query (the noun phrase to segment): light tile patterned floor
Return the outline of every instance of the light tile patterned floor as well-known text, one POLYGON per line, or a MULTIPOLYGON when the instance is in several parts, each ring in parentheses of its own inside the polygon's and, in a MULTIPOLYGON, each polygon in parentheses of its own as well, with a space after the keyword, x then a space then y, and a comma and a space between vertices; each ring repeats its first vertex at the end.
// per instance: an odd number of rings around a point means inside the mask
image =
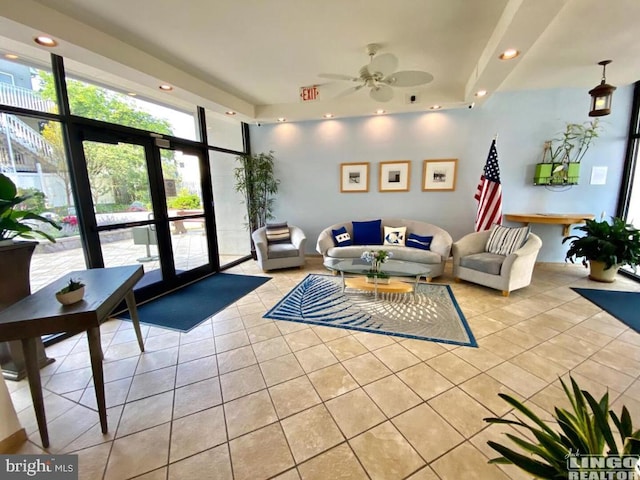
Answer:
MULTIPOLYGON (((486 443, 510 428, 483 423, 482 417, 507 415, 511 409, 497 395, 500 391, 521 397, 536 412, 549 420, 553 405, 566 403, 556 378, 571 371, 581 385, 600 396, 608 387, 616 411, 625 403, 640 425, 640 336, 571 290, 571 286, 640 291, 640 286, 621 276, 613 286, 589 282, 581 265, 538 264, 532 285, 505 298, 499 292, 467 283, 454 284, 449 273, 437 280, 451 285, 479 343, 478 349, 265 319, 261 316, 308 273, 324 272, 318 258, 309 258, 306 269, 272 272, 273 279, 186 335, 144 326, 147 352, 140 355, 130 323, 114 319, 103 325, 109 434, 100 434, 85 337, 79 335, 47 349, 56 362, 42 370, 52 452, 78 453, 81 479, 277 479, 281 480, 349 478, 358 479, 522 479, 528 477, 515 468, 486 464, 493 453, 486 443)), ((22 451, 29 454, 41 450, 27 382, 7 382, 17 411, 30 439, 22 451)), ((252 261, 233 270, 237 273, 261 274, 252 261)))

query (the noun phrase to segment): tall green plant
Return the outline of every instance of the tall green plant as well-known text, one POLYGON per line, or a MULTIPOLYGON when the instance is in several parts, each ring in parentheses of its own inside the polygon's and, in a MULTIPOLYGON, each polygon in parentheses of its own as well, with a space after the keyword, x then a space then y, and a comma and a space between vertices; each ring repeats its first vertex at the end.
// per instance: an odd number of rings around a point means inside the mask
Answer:
POLYGON ((590 122, 586 122, 582 124, 572 123, 567 124, 565 130, 560 136, 551 141, 551 154, 552 162, 559 162, 565 160, 568 162, 579 163, 582 159, 595 139, 599 136, 600 126, 597 118, 590 122))
POLYGON ((279 180, 275 178, 274 167, 274 151, 252 155, 244 154, 235 158, 241 165, 234 169, 235 181, 235 191, 243 194, 247 212, 245 217, 250 233, 265 225, 269 219, 274 218, 272 213, 274 201, 274 197, 278 190, 279 180))
POLYGON ((606 455, 607 457, 640 456, 640 430, 633 430, 632 418, 624 405, 619 416, 609 409, 608 391, 598 402, 589 392, 580 389, 574 379, 570 377, 571 389, 560 379, 562 386, 571 404, 571 410, 555 407, 555 418, 561 431, 556 432, 542 421, 537 415, 516 399, 506 394, 498 395, 533 423, 528 423, 515 416, 516 420, 501 418, 485 418, 484 421, 493 424, 507 424, 526 429, 536 438, 537 444, 508 433, 504 434, 520 449, 521 453, 491 440, 487 444, 502 456, 490 460, 489 463, 513 464, 540 479, 568 479, 567 459, 574 455, 606 455), (609 423, 609 418, 613 421, 618 431, 621 442, 619 448, 609 423))

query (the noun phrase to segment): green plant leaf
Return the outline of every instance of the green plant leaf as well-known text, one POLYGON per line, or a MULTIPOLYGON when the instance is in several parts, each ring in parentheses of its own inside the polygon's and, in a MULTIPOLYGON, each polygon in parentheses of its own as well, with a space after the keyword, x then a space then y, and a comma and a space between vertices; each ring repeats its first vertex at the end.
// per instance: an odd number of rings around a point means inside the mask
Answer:
POLYGON ((618 449, 616 444, 610 427, 607 420, 608 402, 608 393, 606 393, 600 403, 596 401, 590 393, 585 390, 583 393, 592 410, 595 422, 595 426, 606 442, 610 452, 617 455, 618 453, 618 449), (604 400, 604 406, 602 403, 604 400))
POLYGON ((557 471, 553 467, 531 458, 520 454, 504 446, 489 440, 488 445, 499 453, 510 462, 541 479, 552 479, 556 478, 557 471))
POLYGON ((504 400, 526 416, 539 426, 545 431, 551 435, 557 435, 554 431, 545 424, 536 414, 523 404, 521 402, 507 394, 499 393, 498 395, 504 400))

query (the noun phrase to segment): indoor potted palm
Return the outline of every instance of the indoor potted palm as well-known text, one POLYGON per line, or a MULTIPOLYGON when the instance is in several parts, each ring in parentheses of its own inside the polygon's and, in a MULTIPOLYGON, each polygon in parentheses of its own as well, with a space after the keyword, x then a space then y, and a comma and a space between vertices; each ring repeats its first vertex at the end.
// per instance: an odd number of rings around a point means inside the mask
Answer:
POLYGON ((563 243, 570 241, 570 246, 565 258, 573 263, 576 258, 582 258, 583 265, 591 267, 589 278, 598 281, 613 282, 619 268, 628 265, 635 269, 640 262, 640 231, 632 225, 617 217, 613 217, 610 223, 605 220, 586 220, 585 225, 576 228, 587 234, 583 236, 568 236, 563 239, 563 243))

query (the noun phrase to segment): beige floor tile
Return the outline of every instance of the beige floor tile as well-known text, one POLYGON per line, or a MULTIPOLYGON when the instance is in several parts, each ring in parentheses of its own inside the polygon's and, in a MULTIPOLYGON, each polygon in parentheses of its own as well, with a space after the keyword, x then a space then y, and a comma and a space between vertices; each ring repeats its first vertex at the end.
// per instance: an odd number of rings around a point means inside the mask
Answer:
POLYGON ((177 368, 176 383, 176 387, 180 387, 209 378, 214 377, 218 375, 217 360, 215 355, 212 355, 183 363, 178 364, 177 368))
POLYGON ((336 339, 341 338, 348 336, 351 336, 351 332, 346 329, 327 326, 315 326, 311 328, 321 339, 322 341, 326 343, 336 339))
POLYGON ((279 418, 284 418, 318 404, 322 402, 308 378, 304 375, 297 378, 274 386, 269 388, 269 392, 279 418))
POLYGON ((218 336, 215 337, 215 344, 216 352, 222 352, 235 349, 250 344, 249 338, 245 330, 241 330, 234 332, 218 336))
POLYGON ((137 357, 133 357, 109 362, 105 361, 103 364, 103 370, 104 380, 106 383, 133 376, 137 367, 138 359, 137 357))
POLYGON ((240 317, 225 320, 217 321, 212 324, 213 332, 215 337, 219 337, 243 330, 244 328, 244 324, 240 317))
MULTIPOLYGON (((155 351, 168 348, 175 347, 179 346, 180 338, 180 332, 171 332, 166 330, 162 334, 145 339, 145 351, 155 351)), ((132 343, 138 343, 136 342, 129 342, 132 343)))
POLYGON ((216 353, 214 338, 207 338, 202 340, 184 344, 181 344, 179 350, 179 355, 178 360, 180 364, 204 357, 207 357, 216 353))
POLYGON ((177 364, 178 354, 178 347, 171 348, 155 351, 147 351, 142 355, 140 356, 136 370, 136 374, 148 372, 171 366, 177 364))
POLYGON ((307 328, 284 335, 285 340, 293 352, 300 350, 305 349, 312 346, 321 344, 322 340, 318 336, 311 328, 307 328))
POLYGON ((488 371, 486 373, 523 397, 527 398, 539 391, 547 385, 543 380, 510 362, 505 362, 488 371))
POLYGON ((94 425, 64 447, 64 453, 68 453, 105 443, 109 443, 114 439, 124 406, 122 405, 107 409, 107 419, 108 431, 105 435, 102 432, 101 426, 99 422, 94 425))
POLYGON ((638 398, 625 393, 617 398, 611 405, 611 410, 613 410, 620 419, 622 412, 622 407, 625 406, 628 411, 630 416, 633 420, 634 426, 634 430, 638 422, 640 422, 640 401, 638 398))
POLYGON ((376 350, 383 347, 387 346, 392 345, 396 342, 392 336, 386 335, 382 335, 374 333, 362 332, 353 333, 353 336, 370 351, 376 350))
POLYGON ((276 421, 278 419, 269 394, 267 390, 263 390, 258 392, 248 395, 224 404, 224 409, 227 428, 229 438, 234 438, 249 432, 256 430, 276 421))
POLYGON ((329 471, 332 479, 342 479, 365 480, 369 478, 358 461, 356 457, 347 443, 344 443, 298 466, 300 476, 302 480, 327 480, 329 471))
POLYGON ((127 403, 124 407, 116 435, 119 438, 170 421, 172 417, 172 412, 174 391, 167 392, 127 403))
POLYGON ((503 362, 503 358, 500 357, 487 349, 481 348, 461 347, 451 351, 453 353, 481 371, 486 371, 503 362))
POLYGON ((335 420, 343 434, 348 439, 353 437, 386 420, 385 416, 381 411, 362 389, 357 389, 331 400, 327 401, 325 405, 335 420))
POLYGON ((520 367, 547 382, 552 382, 560 376, 567 372, 569 370, 563 366, 556 363, 548 358, 544 358, 531 351, 526 351, 511 359, 510 362, 520 367))
POLYGON ((390 418, 415 406, 422 402, 422 399, 402 382, 397 376, 392 375, 366 385, 364 389, 367 393, 384 413, 388 417, 390 418))
POLYGON ((565 334, 587 341, 597 346, 602 347, 611 342, 615 338, 613 337, 596 331, 586 327, 582 324, 578 324, 565 332, 565 334))
POLYGON ((337 364, 310 373, 308 376, 323 401, 325 401, 343 394, 356 388, 358 388, 358 384, 349 373, 341 364, 337 364))
POLYGON ((265 480, 294 466, 294 462, 281 426, 276 423, 251 433, 230 441, 229 444, 234 476, 234 480, 265 480), (269 448, 265 448, 268 444, 269 448))
POLYGON ((221 389, 223 397, 223 401, 227 402, 253 392, 266 388, 266 385, 262 376, 260 369, 256 364, 248 367, 225 374, 220 376, 221 389))
POLYGON ((289 354, 277 358, 265 361, 259 364, 267 386, 272 386, 305 374, 294 354, 289 354))
POLYGON ((391 371, 371 353, 368 353, 343 361, 343 365, 360 385, 365 385, 379 379, 391 374, 391 371))
POLYGON ((344 438, 336 424, 324 405, 319 405, 289 417, 281 421, 282 428, 284 432, 296 462, 300 463, 344 441, 344 438))
POLYGON ((215 377, 213 378, 190 384, 180 388, 176 388, 173 409, 173 418, 176 419, 218 405, 222 402, 222 398, 219 379, 215 377))
POLYGON ((175 387, 176 366, 172 366, 150 372, 137 375, 134 378, 126 401, 131 401, 171 390, 175 387))
POLYGON ((482 374, 463 383, 459 387, 480 403, 490 410, 497 416, 502 416, 513 408, 508 403, 498 396, 499 393, 506 394, 511 396, 517 399, 522 400, 521 396, 495 379, 486 374, 482 374))
POLYGON ((412 353, 423 361, 446 352, 447 350, 438 343, 424 340, 410 339, 404 339, 399 341, 399 343, 412 353))
POLYGON ((103 477, 105 468, 108 460, 111 449, 111 444, 106 443, 75 452, 78 456, 78 480, 94 480, 103 477))
POLYGON ((617 391, 622 392, 625 390, 634 382, 635 378, 625 374, 608 366, 603 365, 598 362, 588 359, 572 370, 603 385, 608 386, 617 391))
POLYGON ((336 363, 339 361, 336 358, 326 346, 323 344, 296 351, 295 355, 303 369, 307 373, 315 371, 336 363))
POLYGON ((631 376, 637 376, 638 372, 640 372, 640 361, 637 360, 631 357, 632 352, 629 351, 629 349, 625 349, 614 351, 614 349, 604 349, 593 354, 590 359, 621 372, 631 376), (622 355, 621 352, 625 352, 622 355))
POLYGON ((372 479, 403 478, 423 467, 425 462, 391 423, 388 421, 350 440, 349 444, 372 479))
MULTIPOLYGON (((97 412, 81 405, 76 405, 53 420, 47 423, 50 443, 49 452, 56 453, 66 451, 66 446, 78 437, 85 433, 93 426, 99 422, 99 417, 97 412)), ((29 439, 37 445, 41 446, 42 442, 39 434, 36 430, 33 434, 29 434, 29 439)))
POLYGON ((505 329, 509 326, 501 322, 490 318, 484 315, 477 315, 472 317, 467 317, 467 321, 476 339, 479 339, 505 329))
MULTIPOLYGON (((105 398, 107 409, 115 406, 124 404, 133 378, 126 378, 105 384, 105 398)), ((91 384, 85 390, 78 402, 90 408, 97 410, 97 402, 95 392, 95 387, 91 384)))
POLYGON ((481 373, 480 370, 477 369, 451 352, 449 352, 426 361, 427 364, 454 384, 459 384, 481 373))
MULTIPOLYGON (((492 449, 486 442, 493 441, 512 448, 517 449, 511 440, 505 436, 506 432, 521 438, 523 437, 518 431, 508 425, 500 424, 492 424, 474 436, 470 441, 484 456, 490 459, 500 456, 498 452, 492 449)), ((531 480, 532 476, 521 470, 514 465, 499 465, 499 467, 507 476, 513 480, 531 480)))
POLYGON ((517 324, 516 326, 507 328, 495 333, 496 337, 500 338, 517 345, 525 349, 531 348, 544 341, 518 329, 517 324))
POLYGON ((249 345, 217 354, 217 361, 219 373, 221 374, 256 364, 257 360, 252 347, 249 345))
POLYGON ((217 480, 233 480, 228 444, 224 444, 172 464, 169 467, 168 480, 199 479, 215 478, 217 480))
POLYGON ((439 478, 433 471, 430 467, 426 466, 414 474, 407 478, 407 480, 439 480, 439 478))
POLYGON ((617 340, 636 346, 640 346, 640 334, 632 330, 628 330, 617 337, 617 340))
POLYGON ((263 362, 267 360, 291 353, 291 350, 283 337, 279 337, 256 343, 252 345, 256 357, 259 362, 263 362))
MULTIPOLYGON (((488 350, 504 360, 507 360, 517 355, 525 350, 525 348, 507 340, 504 337, 497 334, 493 334, 478 340, 478 345, 481 350, 488 350)), ((522 324, 518 324, 518 330, 522 324)))
POLYGON ((453 387, 452 383, 425 363, 422 363, 401 371, 396 375, 425 401, 453 387))
POLYGON ((407 368, 420 362, 421 360, 400 344, 395 342, 392 344, 373 351, 373 354, 385 364, 391 371, 396 372, 407 368))
POLYGON ((310 325, 298 322, 276 321, 276 325, 283 335, 287 335, 291 333, 300 331, 310 329, 310 325))
POLYGON ((60 394, 70 392, 87 387, 92 377, 91 368, 83 368, 75 370, 52 375, 48 381, 42 383, 44 388, 52 392, 60 394))
POLYGON ((297 470, 295 468, 290 470, 289 470, 275 477, 271 477, 275 480, 300 480, 301 478, 297 470))
POLYGON ((349 334, 348 335, 328 342, 326 345, 340 362, 360 355, 368 351, 356 338, 349 334))
POLYGON ((174 462, 219 445, 227 441, 224 414, 222 406, 218 406, 173 421, 171 435, 170 462, 174 462))
POLYGON ((486 423, 482 419, 493 416, 489 410, 462 390, 456 387, 447 391, 432 399, 428 402, 431 407, 466 438, 469 438, 486 426, 486 423))
POLYGON ((249 337, 250 343, 258 343, 258 342, 281 336, 281 333, 274 323, 268 323, 252 327, 247 329, 247 333, 249 337))
POLYGON ((167 423, 129 436, 123 437, 114 441, 104 477, 105 480, 120 480, 136 476, 164 466, 168 462, 169 448, 170 424, 167 423))
POLYGON ((465 443, 434 462, 430 465, 437 474, 444 479, 454 478, 477 479, 508 480, 510 478, 496 466, 487 463, 487 458, 483 455, 473 446, 465 443), (459 460, 464 457, 464 461, 459 460))

